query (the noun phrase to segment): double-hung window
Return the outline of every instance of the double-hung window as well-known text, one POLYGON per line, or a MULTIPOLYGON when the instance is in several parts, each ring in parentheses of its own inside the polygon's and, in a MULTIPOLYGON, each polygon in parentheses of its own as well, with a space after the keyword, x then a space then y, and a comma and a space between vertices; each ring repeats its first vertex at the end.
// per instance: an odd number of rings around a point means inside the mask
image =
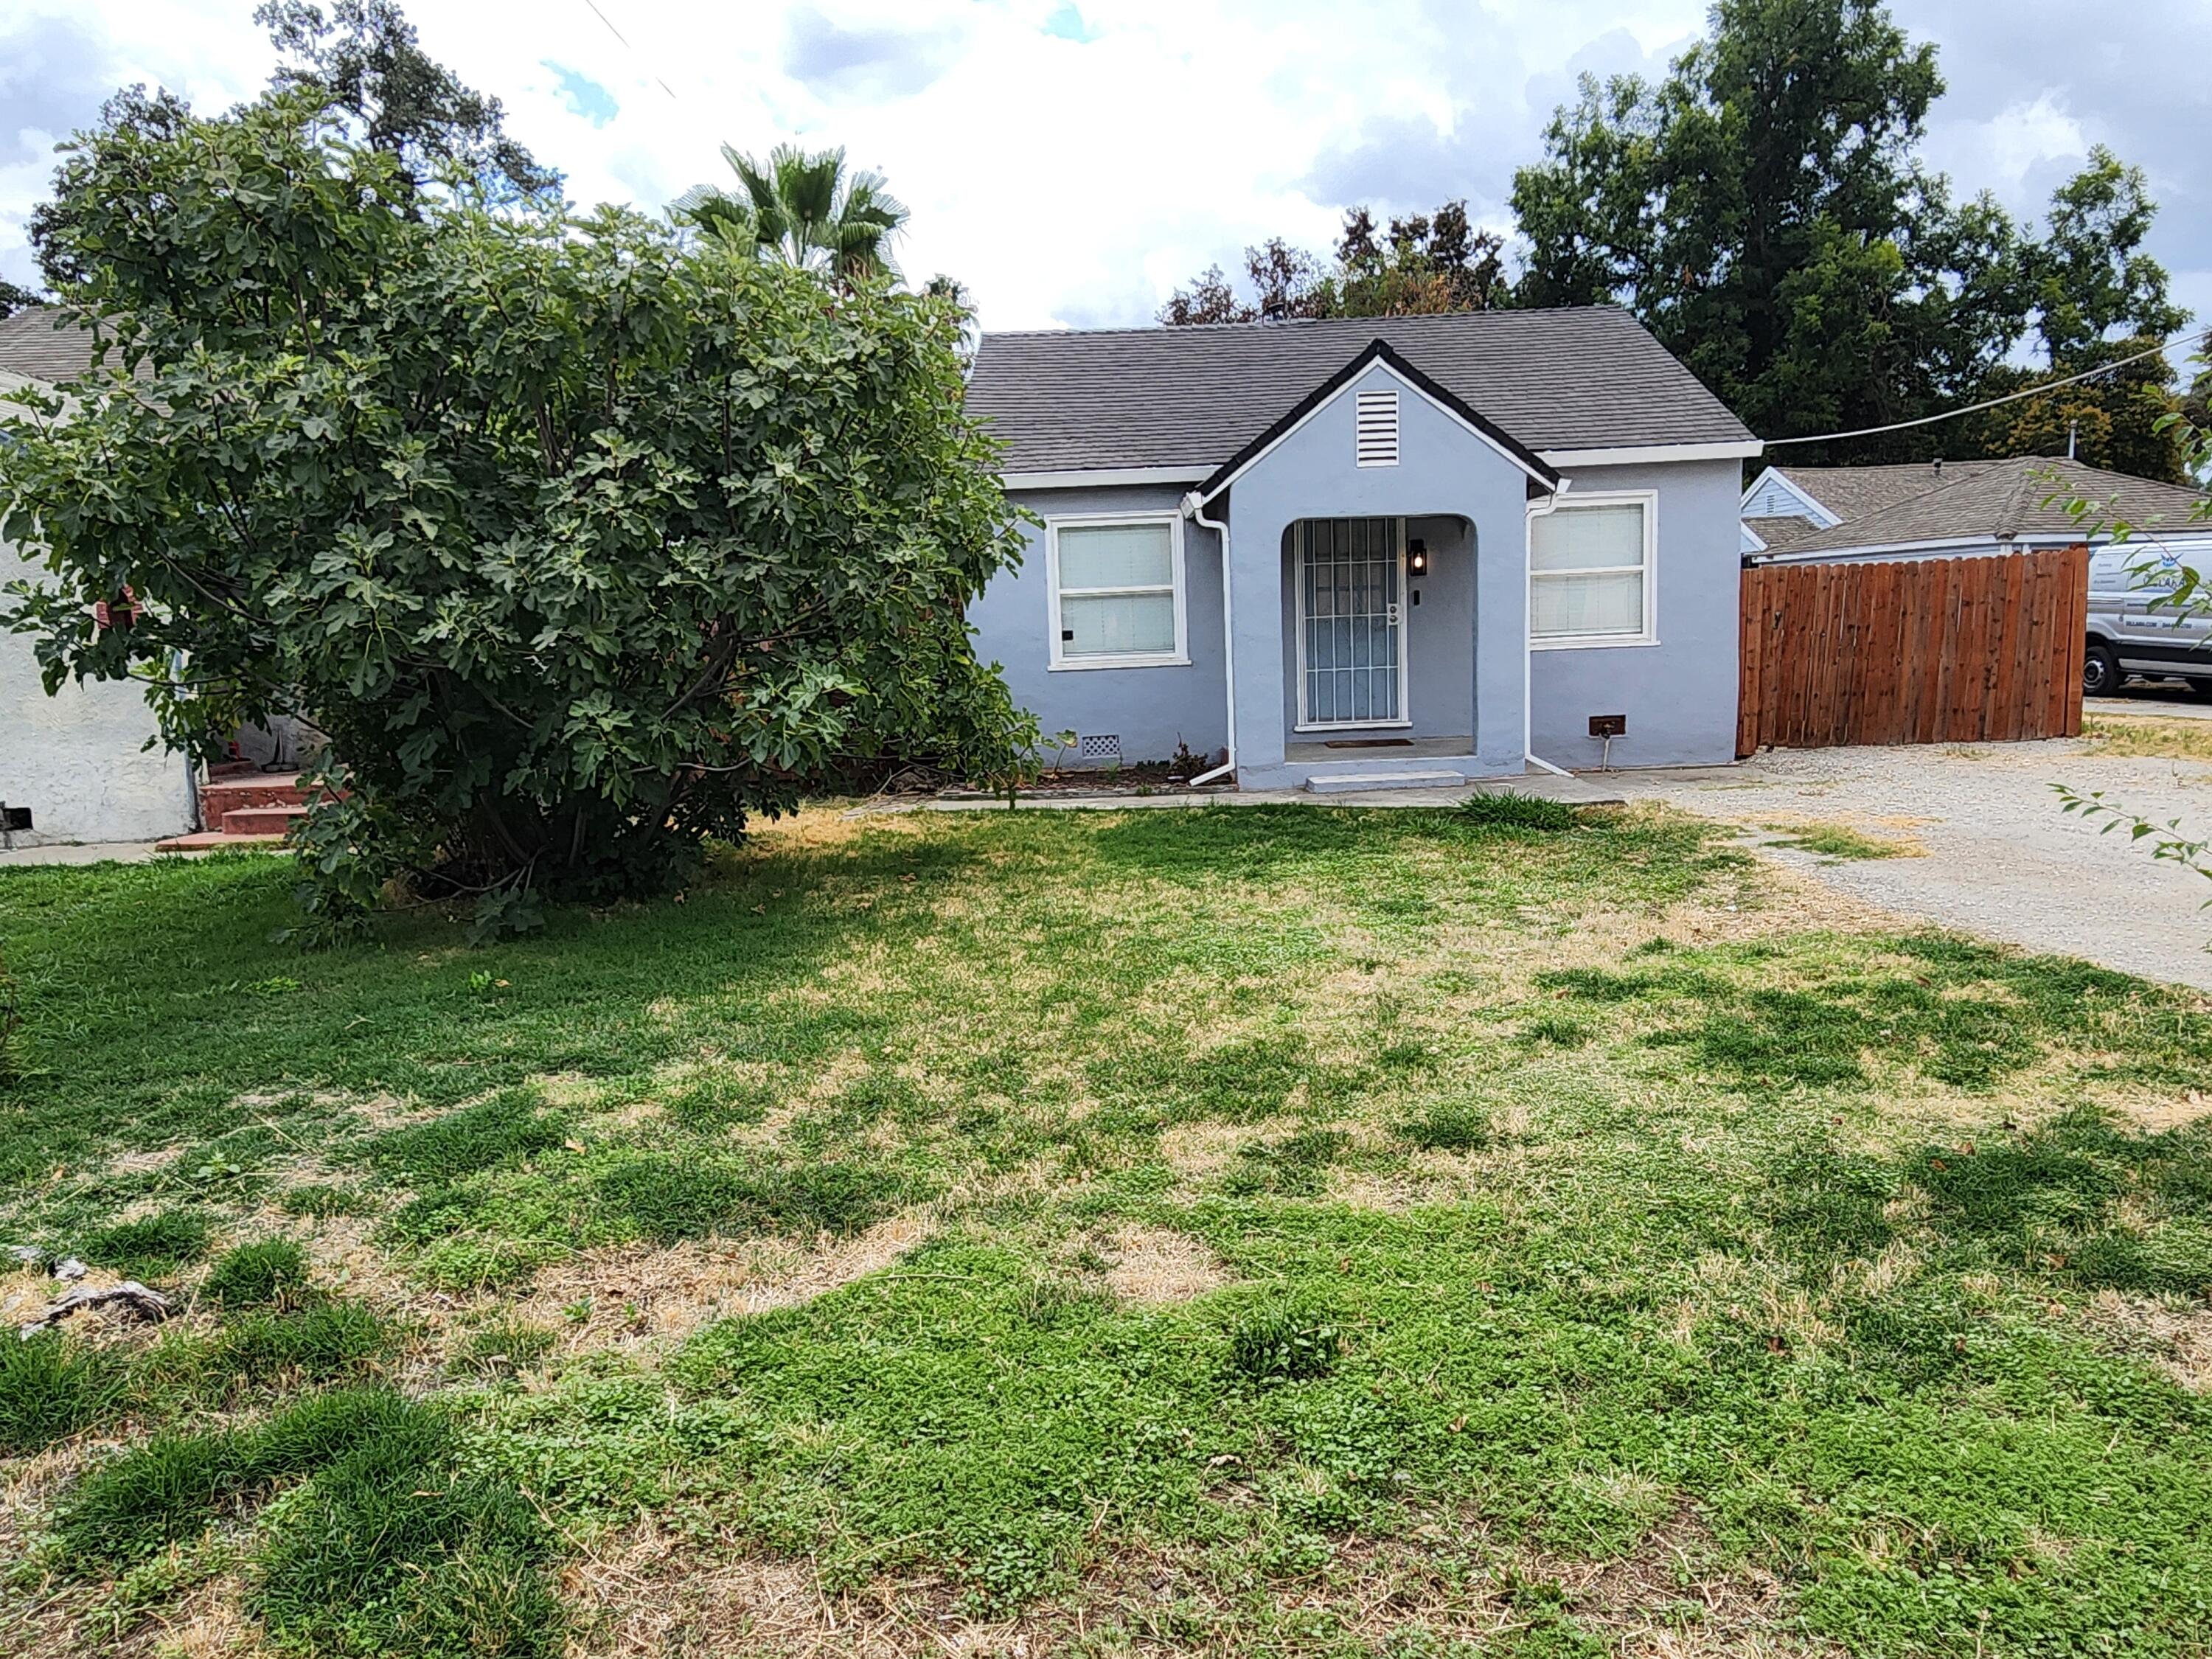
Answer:
POLYGON ((1170 514, 1053 520, 1048 522, 1048 556, 1051 605, 1051 663, 1055 669, 1174 665, 1187 661, 1180 519, 1170 514))
POLYGON ((1581 498, 1532 516, 1529 535, 1531 641, 1539 645, 1644 643, 1654 640, 1653 592, 1656 499, 1643 493, 1581 498))

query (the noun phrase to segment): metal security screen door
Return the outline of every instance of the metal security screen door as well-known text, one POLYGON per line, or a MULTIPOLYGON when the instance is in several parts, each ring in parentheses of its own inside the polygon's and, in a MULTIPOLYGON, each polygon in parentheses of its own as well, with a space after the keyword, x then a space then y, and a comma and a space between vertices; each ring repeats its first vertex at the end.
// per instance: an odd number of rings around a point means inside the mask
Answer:
POLYGON ((1403 631, 1403 520, 1390 518, 1303 520, 1297 526, 1300 669, 1299 726, 1301 729, 1407 724, 1403 631))

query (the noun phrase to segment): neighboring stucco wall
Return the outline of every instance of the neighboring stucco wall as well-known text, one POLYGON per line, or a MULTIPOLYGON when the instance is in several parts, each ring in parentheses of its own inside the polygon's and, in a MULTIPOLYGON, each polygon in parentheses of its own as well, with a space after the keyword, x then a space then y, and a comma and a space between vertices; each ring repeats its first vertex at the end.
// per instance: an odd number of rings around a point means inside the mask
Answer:
POLYGON ((1291 655, 1283 596, 1285 530, 1300 519, 1369 516, 1455 517, 1472 526, 1476 546, 1472 611, 1471 695, 1476 770, 1499 775, 1517 772, 1522 764, 1526 473, 1377 362, 1349 384, 1237 482, 1226 497, 1231 540, 1240 782, 1246 787, 1279 787, 1304 781, 1304 769, 1285 764, 1285 742, 1292 738, 1283 683, 1291 655), (1400 391, 1399 465, 1361 469, 1353 458, 1356 393, 1365 389, 1400 391))
MULTIPOLYGON (((1471 738, 1474 729, 1474 612, 1476 568, 1473 528, 1457 518, 1413 517, 1407 521, 1406 538, 1425 541, 1431 567, 1426 577, 1406 576, 1403 638, 1407 672, 1408 726, 1376 728, 1376 734, 1416 738, 1471 738)), ((1282 538, 1283 720, 1286 731, 1296 726, 1298 704, 1297 589, 1300 579, 1295 539, 1287 530, 1282 538)), ((1360 727, 1297 735, 1297 741, 1361 736, 1360 727)))
MULTIPOLYGON (((0 801, 33 810, 35 828, 15 844, 147 841, 185 832, 193 826, 185 757, 160 747, 142 748, 157 729, 140 685, 118 682, 65 683, 51 699, 44 692, 32 642, 27 636, 0 631, 0 801)), ((0 589, 14 580, 43 574, 8 544, 0 543, 0 589)))
MULTIPOLYGON (((1029 545, 1020 567, 995 577, 969 609, 979 658, 999 663, 1016 704, 1036 713, 1044 733, 1118 734, 1124 760, 1133 763, 1170 758, 1180 743, 1202 757, 1223 746, 1226 739, 1219 553, 1216 535, 1185 520, 1182 524, 1188 665, 1053 670, 1044 531, 1025 526, 1029 545)), ((1182 491, 1169 486, 1027 491, 1012 498, 1044 518, 1130 512, 1176 511, 1182 491)))
POLYGON ((1653 605, 1658 644, 1534 649, 1530 654, 1531 745, 1536 756, 1575 770, 1598 766, 1604 745, 1587 734, 1591 714, 1626 714, 1627 734, 1612 743, 1611 761, 1616 768, 1732 763, 1739 682, 1741 569, 1737 507, 1741 488, 1739 463, 1725 461, 1583 469, 1573 471, 1569 495, 1619 490, 1656 490, 1657 538, 1653 605))

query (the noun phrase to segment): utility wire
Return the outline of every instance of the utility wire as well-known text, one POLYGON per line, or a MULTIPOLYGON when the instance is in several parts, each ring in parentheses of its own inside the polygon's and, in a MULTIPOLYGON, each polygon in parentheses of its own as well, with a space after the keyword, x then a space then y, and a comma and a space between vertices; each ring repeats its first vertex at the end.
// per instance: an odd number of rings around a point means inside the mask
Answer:
POLYGON ((2112 362, 2058 380, 2043 383, 2008 394, 1937 414, 1880 426, 1833 433, 1761 441, 1768 449, 1786 446, 1832 441, 1882 434, 1936 423, 2045 393, 2103 375, 2162 353, 2171 346, 2195 337, 2212 343, 2212 330, 2187 330, 2155 346, 2112 362))
MULTIPOLYGON (((583 0, 586 6, 621 45, 635 55, 638 55, 636 50, 607 16, 594 0, 583 0)), ((677 101, 677 96, 663 78, 654 73, 652 77, 672 101, 677 101)))

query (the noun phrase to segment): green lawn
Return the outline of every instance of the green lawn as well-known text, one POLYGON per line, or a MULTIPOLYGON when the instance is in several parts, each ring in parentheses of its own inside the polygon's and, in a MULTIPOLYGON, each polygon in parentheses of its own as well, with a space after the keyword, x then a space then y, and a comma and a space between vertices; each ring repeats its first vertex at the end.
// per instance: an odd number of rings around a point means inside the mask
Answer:
MULTIPOLYGON (((0 1106, 0 1237, 182 1293, 188 1311, 159 1328, 87 1317, 61 1338, 0 1341, 0 1652, 574 1653, 1135 1655, 2203 1654, 2212 1649, 2211 1012, 2199 996, 1937 934, 1809 931, 1787 879, 1682 817, 1227 809, 803 818, 722 856, 678 902, 558 915, 543 936, 474 951, 442 916, 394 917, 377 945, 313 955, 267 941, 289 919, 289 870, 276 859, 0 872, 0 946, 23 1008, 18 1080, 0 1106)), ((0 1261, 11 1322, 44 1305, 48 1282, 0 1261)))

